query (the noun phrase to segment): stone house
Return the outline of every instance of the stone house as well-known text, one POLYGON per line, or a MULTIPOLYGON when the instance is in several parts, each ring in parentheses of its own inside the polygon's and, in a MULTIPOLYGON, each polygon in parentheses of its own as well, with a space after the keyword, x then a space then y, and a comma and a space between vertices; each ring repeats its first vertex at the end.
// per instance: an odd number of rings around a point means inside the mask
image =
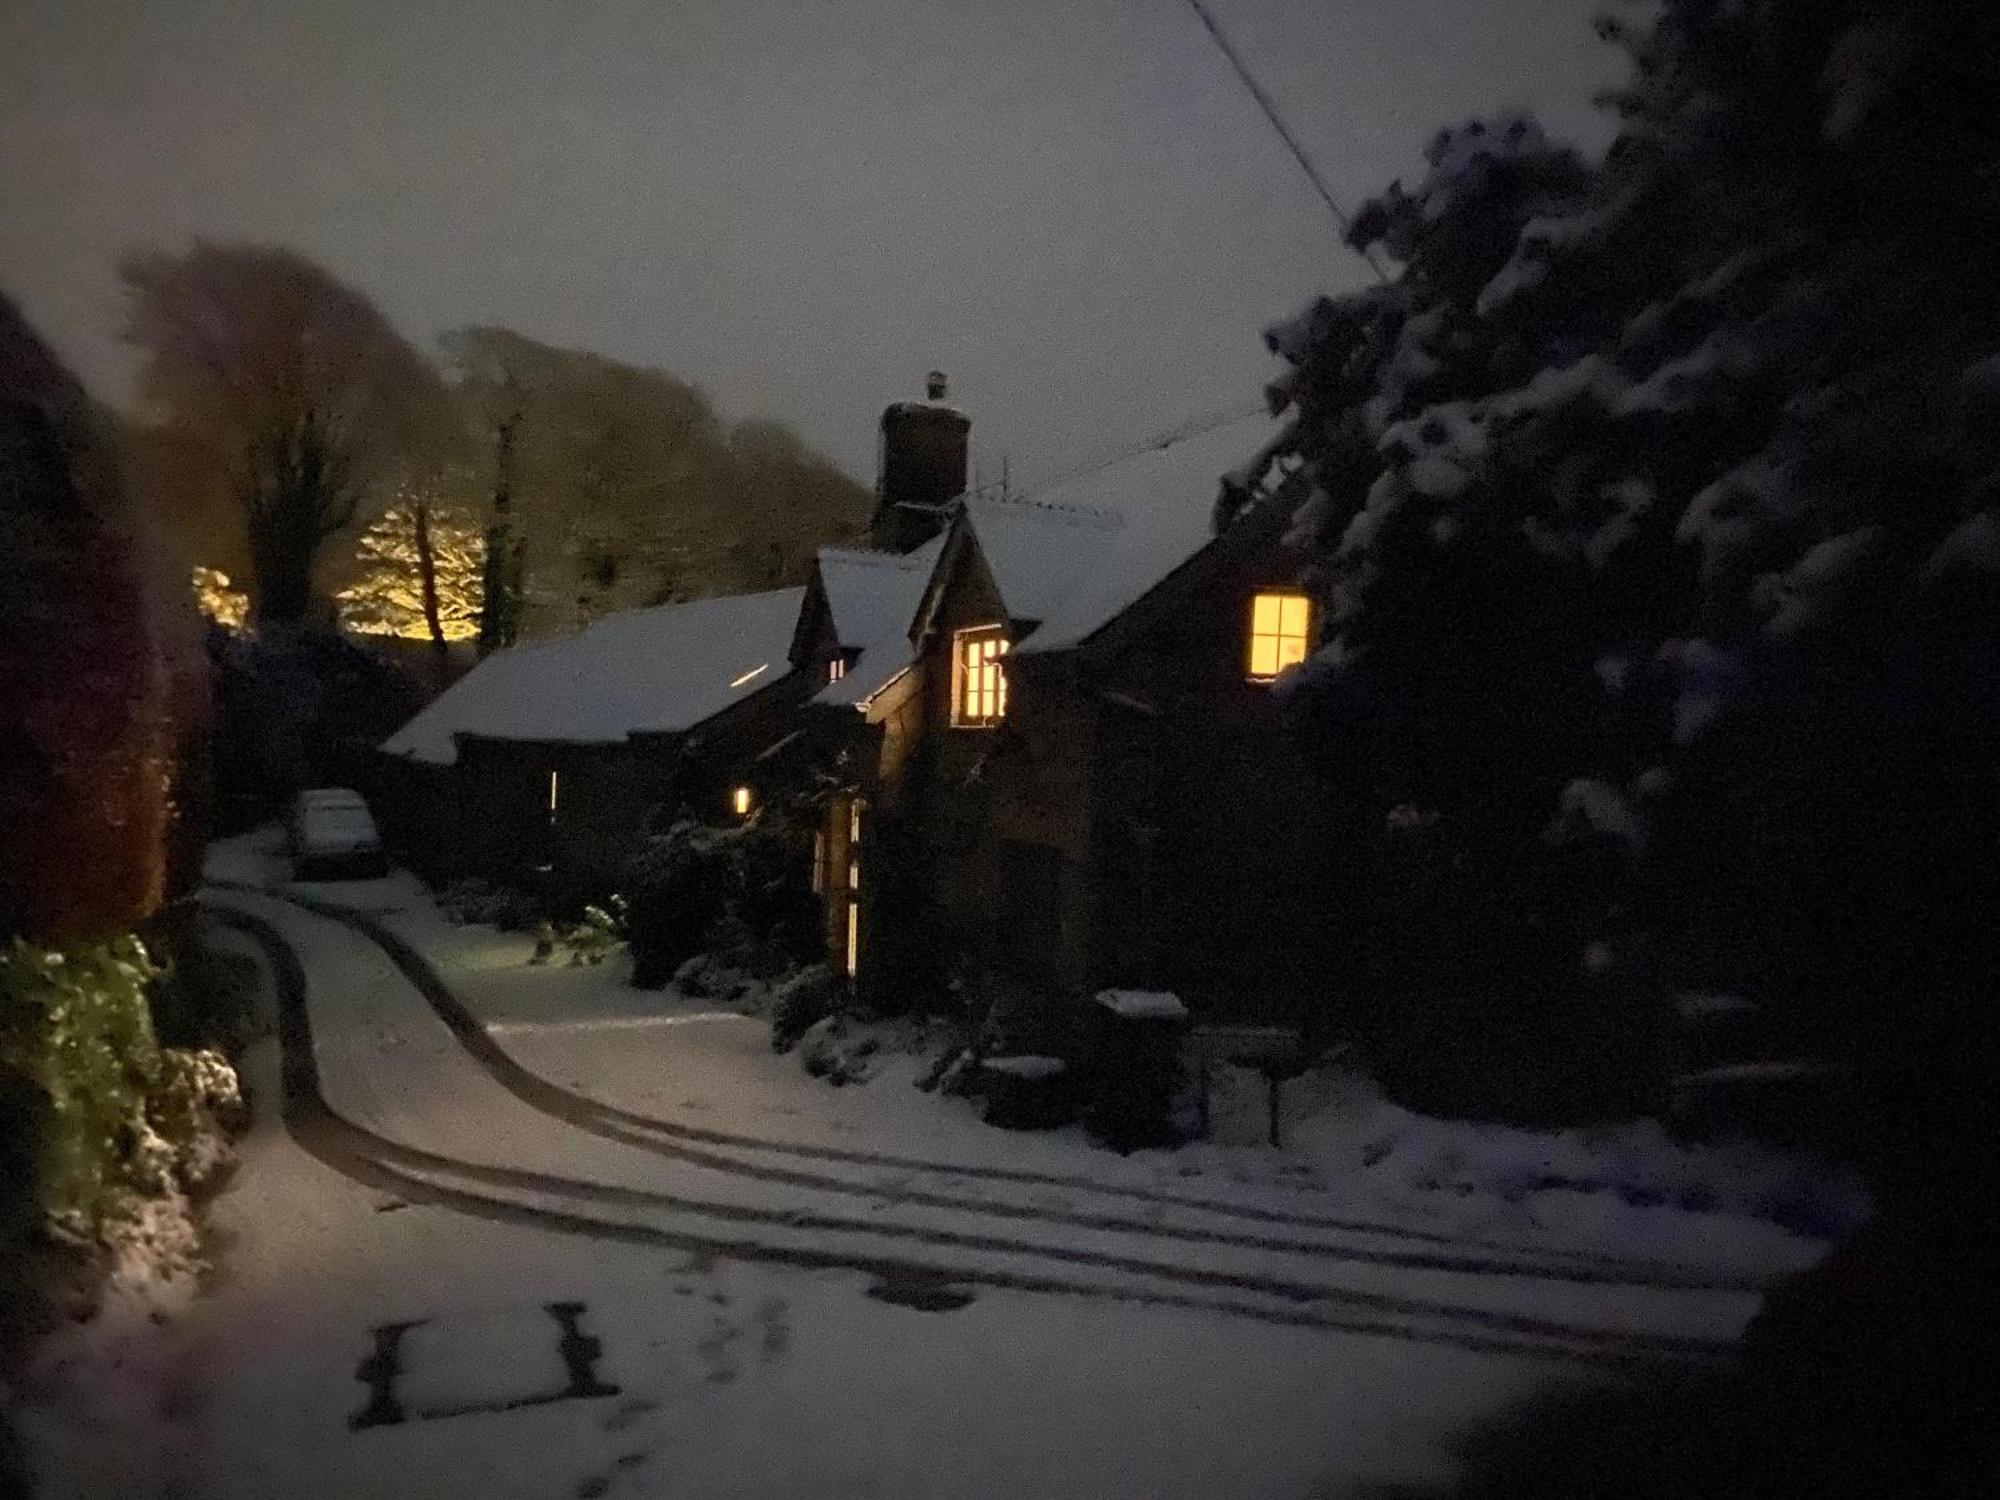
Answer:
POLYGON ((1313 1015, 1339 925, 1327 916, 1341 868, 1333 801, 1285 736, 1272 682, 1314 647, 1320 623, 1282 538, 1302 497, 1269 463, 1275 424, 1260 416, 1201 431, 1013 500, 965 494, 968 422, 933 383, 929 400, 886 410, 872 548, 823 548, 804 588, 610 616, 570 639, 521 647, 489 658, 383 745, 404 786, 437 863, 498 873, 551 868, 569 881, 610 885, 647 820, 685 805, 720 823, 782 799, 814 808, 811 878, 823 901, 827 958, 865 998, 887 1005, 930 1002, 955 978, 1082 995, 1110 987, 1173 990, 1206 1015, 1293 1021, 1313 1015), (1216 530, 1216 496, 1226 475, 1232 519, 1216 530))
POLYGON ((790 723, 814 681, 791 662, 790 649, 804 590, 795 588, 620 613, 603 618, 573 636, 523 644, 488 656, 382 744, 373 792, 389 836, 410 863, 435 878, 472 873, 510 881, 538 875, 562 892, 600 892, 613 886, 649 820, 685 807, 718 818, 745 812, 731 770, 790 723))
MULTIPOLYGON (((800 714, 819 777, 835 787, 814 842, 815 882, 826 904, 828 957, 864 994, 889 1004, 921 999, 953 980, 992 975, 1025 987, 1083 994, 1114 986, 1176 990, 1205 1013, 1295 1018, 1320 989, 1337 836, 1331 802, 1284 735, 1270 683, 1311 649, 1319 622, 1281 540, 1299 496, 1281 481, 1267 492, 1248 480, 1272 424, 1252 418, 1166 445, 1018 501, 964 496, 950 505, 903 500, 886 462, 874 534, 909 551, 825 552, 802 609, 798 654, 825 679, 800 714), (1218 535, 1211 524, 1219 477, 1233 469, 1247 504, 1218 535)), ((893 450, 898 407, 885 416, 885 449, 893 450)))

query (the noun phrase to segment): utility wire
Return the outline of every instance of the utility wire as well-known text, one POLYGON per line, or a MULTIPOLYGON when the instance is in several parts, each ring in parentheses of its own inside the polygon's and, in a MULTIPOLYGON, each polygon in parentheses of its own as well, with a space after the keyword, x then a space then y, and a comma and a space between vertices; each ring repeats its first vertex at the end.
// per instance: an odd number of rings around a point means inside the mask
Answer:
POLYGON ((1265 403, 1259 402, 1187 419, 1152 436, 1104 458, 1085 463, 1038 481, 1022 490, 1012 498, 1023 501, 1057 486, 1104 471, 1151 451, 1162 450, 1228 425, 1269 411, 1265 403))
MULTIPOLYGON (((1352 226, 1352 222, 1279 112, 1275 103, 1256 79, 1201 0, 1189 0, 1190 5, 1263 112, 1268 121, 1308 178, 1340 228, 1344 244, 1352 226)), ((1387 282, 1390 278, 1371 247, 1356 250, 1380 281, 1387 282)))
MULTIPOLYGON (((1277 109, 1276 104, 1257 81, 1201 0, 1188 0, 1192 8, 1311 183, 1336 222, 1345 242, 1353 224, 1277 109)), ((1189 419, 1110 456, 1063 471, 1023 489, 1014 499, 1025 501, 1052 488, 1108 469, 1150 451, 1160 450, 1268 410, 1262 402, 1189 419)), ((1357 252, 1382 283, 1391 279, 1370 246, 1357 252)), ((992 486, 975 486, 973 493, 982 498, 991 493, 992 486)))

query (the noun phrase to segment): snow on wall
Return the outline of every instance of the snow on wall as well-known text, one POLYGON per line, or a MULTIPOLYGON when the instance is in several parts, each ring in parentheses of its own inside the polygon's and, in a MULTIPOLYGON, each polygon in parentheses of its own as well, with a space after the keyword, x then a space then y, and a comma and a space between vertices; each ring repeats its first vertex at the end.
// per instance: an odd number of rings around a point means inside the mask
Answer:
POLYGON ((432 764, 454 764, 457 733, 510 740, 615 745, 634 732, 673 732, 689 729, 789 671, 788 653, 804 589, 792 588, 621 613, 600 619, 575 636, 511 648, 487 658, 383 743, 384 752, 432 764))

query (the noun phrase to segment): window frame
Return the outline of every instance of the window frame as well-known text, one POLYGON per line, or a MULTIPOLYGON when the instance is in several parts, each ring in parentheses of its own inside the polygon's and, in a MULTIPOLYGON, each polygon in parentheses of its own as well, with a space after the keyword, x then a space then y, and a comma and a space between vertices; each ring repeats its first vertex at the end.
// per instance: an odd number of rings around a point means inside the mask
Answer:
POLYGON ((996 729, 1006 718, 1008 703, 1008 682, 1003 660, 1012 648, 1004 623, 965 627, 952 632, 952 659, 950 721, 952 728, 980 730, 996 729), (982 653, 975 667, 970 651, 991 642, 994 649, 982 653), (968 683, 968 673, 977 669, 983 678, 977 686, 968 683), (980 705, 968 709, 968 702, 980 705))
POLYGON ((1243 660, 1246 681, 1264 686, 1274 682, 1284 671, 1304 660, 1312 652, 1316 610, 1310 595, 1296 588, 1259 587, 1250 596, 1243 660), (1275 630, 1259 630, 1260 606, 1267 600, 1277 603, 1278 615, 1275 630), (1285 629, 1286 604, 1297 603, 1303 611, 1303 618, 1297 630, 1285 629), (1272 642, 1270 659, 1273 671, 1259 671, 1259 642, 1272 642), (1287 659, 1287 643, 1297 643, 1297 654, 1287 659))

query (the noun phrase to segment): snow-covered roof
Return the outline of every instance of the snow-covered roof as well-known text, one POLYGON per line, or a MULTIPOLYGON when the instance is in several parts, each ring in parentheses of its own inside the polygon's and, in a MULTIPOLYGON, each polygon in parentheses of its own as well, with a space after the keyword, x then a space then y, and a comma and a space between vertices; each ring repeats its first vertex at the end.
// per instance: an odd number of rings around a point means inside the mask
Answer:
MULTIPOLYGON (((966 499, 964 516, 1011 618, 1039 624, 1016 649, 1034 654, 1080 645, 1212 540, 1211 517, 1220 480, 1266 446, 1283 424, 1260 412, 1189 436, 1172 439, 1108 466, 1045 486, 1021 500, 966 499)), ((813 703, 862 708, 911 665, 910 631, 945 544, 942 536, 907 555, 829 548, 820 552, 820 575, 842 648, 860 651, 843 677, 823 687, 813 703)))
POLYGON ((1212 540, 1211 518, 1221 478, 1263 448, 1283 424, 1261 413, 1146 451, 1109 467, 1049 487, 1024 503, 972 502, 970 519, 1011 614, 1042 623, 1017 649, 1036 654, 1082 644, 1212 540), (1089 528, 1052 519, 1067 512, 1094 517, 1089 528), (1001 511, 1051 513, 1039 526, 1026 516, 994 514, 1001 511))
POLYGON ((620 743, 630 734, 684 732, 784 675, 790 668, 788 652, 804 590, 792 588, 763 593, 730 596, 609 615, 570 637, 522 645, 494 654, 448 689, 382 744, 384 752, 444 766, 456 760, 455 734, 469 734, 496 739, 585 744, 620 743))
POLYGON ((819 550, 818 565, 839 643, 844 649, 863 650, 898 637, 907 640, 921 595, 943 545, 941 536, 906 554, 827 547, 819 550))
POLYGON ((859 707, 907 668, 913 658, 911 631, 915 615, 944 544, 942 535, 907 554, 822 547, 817 564, 839 644, 844 650, 859 652, 842 677, 826 685, 812 701, 816 704, 859 707))

